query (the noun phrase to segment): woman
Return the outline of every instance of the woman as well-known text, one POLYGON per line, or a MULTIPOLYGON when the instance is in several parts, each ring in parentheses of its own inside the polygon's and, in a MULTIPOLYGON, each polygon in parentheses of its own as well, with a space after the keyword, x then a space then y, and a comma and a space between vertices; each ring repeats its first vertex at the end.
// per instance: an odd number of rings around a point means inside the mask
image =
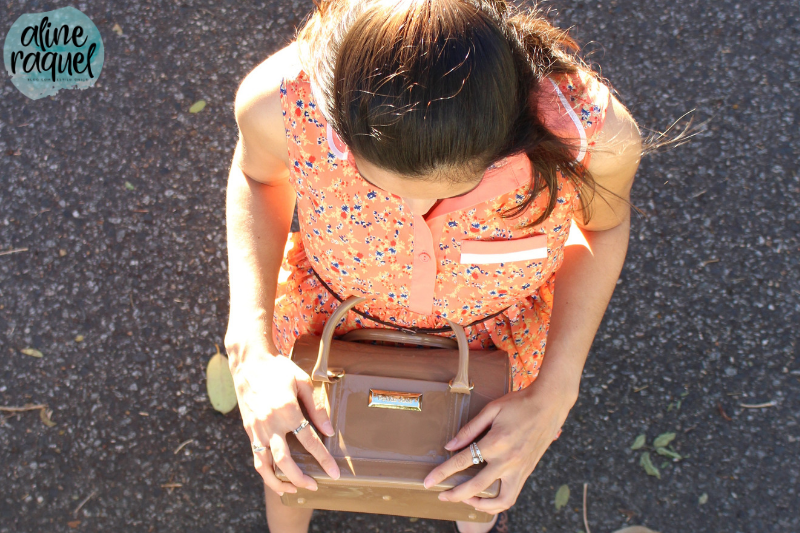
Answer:
MULTIPOLYGON (((558 433, 577 397, 583 364, 621 270, 629 239, 629 193, 643 148, 638 128, 628 112, 572 53, 578 49, 573 41, 534 12, 515 12, 500 0, 338 0, 321 2, 294 42, 265 61, 246 76, 237 93, 235 111, 240 133, 228 183, 227 214, 232 312, 225 340, 245 428, 254 446, 254 465, 265 481, 268 525, 273 533, 306 532, 312 511, 282 506, 279 494, 317 486, 314 480, 301 472, 288 453, 285 435, 292 430, 330 476, 339 477, 338 468, 313 429, 333 434, 324 406, 314 406, 310 377, 287 358, 297 335, 320 332, 341 298, 356 294, 368 297, 336 330, 337 336, 358 327, 444 327, 446 316, 465 326, 471 348, 496 346, 509 353, 511 393, 489 404, 447 447, 469 456, 468 446, 484 429, 492 427, 478 443, 487 465, 476 478, 440 495, 502 517, 490 523, 456 523, 461 533, 507 530, 505 511, 514 504, 528 476, 558 433), (484 500, 473 496, 499 478, 502 490, 497 498, 484 500), (300 226, 281 256, 296 202, 300 226), (292 482, 280 482, 272 471, 275 462, 292 482), (306 430, 298 402, 304 403, 312 423, 306 430), (281 263, 287 275, 278 282, 281 263)), ((425 486, 438 484, 457 471, 455 457, 431 470, 425 486)))

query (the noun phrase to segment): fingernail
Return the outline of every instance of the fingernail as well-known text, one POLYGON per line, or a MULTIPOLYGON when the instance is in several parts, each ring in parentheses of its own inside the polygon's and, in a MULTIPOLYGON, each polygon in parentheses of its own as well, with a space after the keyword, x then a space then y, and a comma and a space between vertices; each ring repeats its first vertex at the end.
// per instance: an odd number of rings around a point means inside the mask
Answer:
POLYGON ((333 436, 335 433, 331 423, 327 421, 323 423, 322 428, 323 432, 328 436, 333 436))
POLYGON ((282 497, 284 494, 283 492, 278 492, 277 494, 282 497))
POLYGON ((333 475, 331 477, 336 480, 339 479, 340 475, 340 471, 337 469, 333 471, 333 475))
POLYGON ((424 488, 427 489, 429 488, 432 483, 431 483, 429 479, 426 478, 423 483, 424 488))
POLYGON ((453 438, 452 440, 447 443, 444 447, 449 450, 453 447, 454 447, 457 442, 457 438, 453 438))
POLYGON ((297 490, 296 488, 290 488, 292 489, 287 489, 289 493, 294 494, 298 491, 297 490))
POLYGON ((444 493, 440 493, 438 496, 438 499, 442 501, 449 501, 445 494, 444 493))

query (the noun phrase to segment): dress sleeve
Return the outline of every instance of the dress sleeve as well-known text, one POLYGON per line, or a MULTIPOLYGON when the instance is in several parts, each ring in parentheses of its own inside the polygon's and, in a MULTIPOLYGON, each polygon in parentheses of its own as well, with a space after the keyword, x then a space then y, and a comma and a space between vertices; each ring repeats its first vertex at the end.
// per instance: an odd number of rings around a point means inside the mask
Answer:
POLYGON ((540 118, 549 129, 560 136, 574 140, 576 147, 574 154, 576 159, 587 167, 591 153, 590 149, 595 143, 604 121, 610 94, 608 87, 588 71, 581 69, 576 72, 551 76, 542 82, 537 103, 540 118))

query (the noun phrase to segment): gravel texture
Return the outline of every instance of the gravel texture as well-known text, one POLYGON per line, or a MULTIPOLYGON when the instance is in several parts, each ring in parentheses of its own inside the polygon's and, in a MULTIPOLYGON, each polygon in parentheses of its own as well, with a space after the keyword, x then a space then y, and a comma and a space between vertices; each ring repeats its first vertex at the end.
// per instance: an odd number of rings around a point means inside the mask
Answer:
MULTIPOLYGON (((0 430, 0 533, 55 531, 266 531, 262 489, 239 418, 217 415, 206 400, 204 366, 224 337, 228 311, 224 205, 226 179, 237 132, 232 110, 237 84, 254 66, 290 40, 312 2, 137 1, 76 3, 100 28, 106 47, 106 62, 96 87, 33 101, 19 94, 7 77, 0 91, 0 250, 27 249, 0 256, 0 405, 48 404, 55 427, 44 426, 37 411, 2 416, 0 430), (190 105, 201 98, 209 104, 200 114, 189 114, 190 105), (20 353, 28 346, 42 351, 42 359, 20 353)), ((644 128, 662 131, 689 110, 707 126, 690 144, 645 158, 632 194, 643 215, 634 218, 627 262, 586 367, 581 396, 557 442, 552 445, 510 512, 512 531, 573 532, 582 530, 582 483, 589 483, 588 514, 592 532, 610 532, 625 525, 644 524, 661 531, 799 532, 797 505, 800 392, 800 313, 798 131, 800 116, 800 5, 795 1, 660 0, 570 1, 549 2, 555 22, 572 31, 644 128), (685 459, 665 464, 656 456, 662 479, 646 475, 630 446, 639 433, 652 439, 668 430, 677 433, 673 446, 685 459), (556 513, 553 496, 562 483, 573 490, 567 507, 556 513), (775 404, 754 410, 741 404, 775 404)), ((311 531, 446 532, 447 522, 323 511, 315 513, 311 531)), ((22 13, 52 10, 62 3, 0 0, 3 33, 22 13)))

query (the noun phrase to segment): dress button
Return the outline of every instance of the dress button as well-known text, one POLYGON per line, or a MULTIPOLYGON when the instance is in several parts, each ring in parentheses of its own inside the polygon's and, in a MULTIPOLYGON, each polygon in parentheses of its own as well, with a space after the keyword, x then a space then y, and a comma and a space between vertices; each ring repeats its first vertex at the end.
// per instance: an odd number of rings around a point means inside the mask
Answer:
POLYGON ((426 262, 430 261, 431 258, 429 254, 425 252, 421 252, 418 257, 422 262, 426 262))

